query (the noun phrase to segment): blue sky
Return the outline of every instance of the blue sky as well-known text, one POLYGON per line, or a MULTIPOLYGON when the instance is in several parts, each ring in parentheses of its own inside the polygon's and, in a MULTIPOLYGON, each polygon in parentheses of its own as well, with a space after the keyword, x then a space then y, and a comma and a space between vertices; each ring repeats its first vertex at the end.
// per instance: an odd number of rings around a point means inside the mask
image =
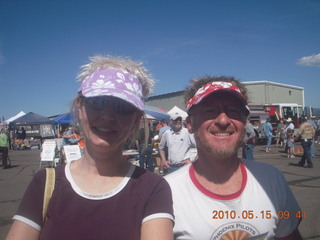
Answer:
POLYGON ((78 84, 75 79, 81 65, 87 63, 88 57, 98 54, 107 54, 130 57, 143 62, 157 81, 153 94, 156 95, 183 90, 191 78, 206 74, 217 75, 231 75, 243 81, 269 81, 305 87, 305 104, 320 108, 320 87, 320 0, 270 0, 266 1, 246 0, 241 1, 235 0, 169 0, 158 1, 146 0, 35 0, 0 0, 0 116, 8 118, 21 111, 32 112, 46 116, 67 112, 71 101, 77 93, 78 84))

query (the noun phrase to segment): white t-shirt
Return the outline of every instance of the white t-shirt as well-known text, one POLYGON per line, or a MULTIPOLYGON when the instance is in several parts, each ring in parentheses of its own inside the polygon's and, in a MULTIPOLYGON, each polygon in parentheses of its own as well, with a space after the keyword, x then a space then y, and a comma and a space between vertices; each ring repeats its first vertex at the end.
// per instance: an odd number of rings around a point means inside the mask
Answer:
POLYGON ((272 166, 254 161, 249 161, 242 159, 240 164, 243 175, 243 184, 240 191, 231 195, 217 195, 204 188, 196 179, 193 165, 188 165, 177 171, 166 176, 165 178, 170 184, 173 196, 175 221, 174 232, 175 239, 205 240, 232 239, 244 239, 239 237, 241 236, 246 238, 255 237, 254 239, 273 239, 276 237, 285 237, 291 234, 298 226, 300 219, 296 215, 300 209, 282 174, 277 169, 272 166))
POLYGON ((162 137, 159 145, 159 149, 164 149, 166 145, 168 148, 168 160, 169 160, 171 164, 177 164, 183 161, 191 158, 189 150, 194 147, 196 146, 194 135, 189 133, 187 129, 185 128, 180 128, 182 129, 178 132, 174 132, 172 129, 166 130, 162 137))

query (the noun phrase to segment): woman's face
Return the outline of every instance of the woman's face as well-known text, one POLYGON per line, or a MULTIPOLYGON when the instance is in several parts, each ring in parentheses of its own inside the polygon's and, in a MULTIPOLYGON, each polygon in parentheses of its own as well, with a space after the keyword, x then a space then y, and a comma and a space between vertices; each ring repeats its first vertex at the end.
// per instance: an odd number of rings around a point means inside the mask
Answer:
POLYGON ((123 100, 113 97, 104 96, 100 97, 93 97, 87 98, 83 97, 79 97, 77 101, 78 112, 80 123, 81 123, 87 148, 100 148, 108 150, 117 150, 122 147, 125 142, 132 134, 134 129, 139 125, 142 114, 137 108, 123 100))

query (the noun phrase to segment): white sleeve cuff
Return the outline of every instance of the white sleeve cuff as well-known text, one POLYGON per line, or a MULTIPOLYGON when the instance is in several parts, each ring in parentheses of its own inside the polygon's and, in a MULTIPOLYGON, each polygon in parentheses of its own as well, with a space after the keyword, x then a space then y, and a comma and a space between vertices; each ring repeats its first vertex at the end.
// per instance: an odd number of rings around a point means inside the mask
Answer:
POLYGON ((12 218, 15 220, 21 221, 22 222, 34 228, 39 231, 41 231, 41 226, 40 226, 36 223, 27 218, 24 217, 19 215, 16 215, 12 218))
POLYGON ((142 224, 150 220, 161 218, 166 218, 172 220, 174 223, 174 218, 171 214, 167 213, 156 213, 151 215, 150 215, 146 217, 142 220, 142 224))

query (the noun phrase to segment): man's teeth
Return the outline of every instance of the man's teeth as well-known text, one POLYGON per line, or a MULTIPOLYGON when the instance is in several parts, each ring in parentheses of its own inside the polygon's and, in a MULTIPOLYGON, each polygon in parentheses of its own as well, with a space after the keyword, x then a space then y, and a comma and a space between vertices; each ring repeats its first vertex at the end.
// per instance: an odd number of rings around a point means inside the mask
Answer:
POLYGON ((112 132, 112 130, 105 128, 98 128, 96 129, 102 132, 112 132))
POLYGON ((217 133, 214 135, 219 136, 230 136, 230 133, 217 133))

